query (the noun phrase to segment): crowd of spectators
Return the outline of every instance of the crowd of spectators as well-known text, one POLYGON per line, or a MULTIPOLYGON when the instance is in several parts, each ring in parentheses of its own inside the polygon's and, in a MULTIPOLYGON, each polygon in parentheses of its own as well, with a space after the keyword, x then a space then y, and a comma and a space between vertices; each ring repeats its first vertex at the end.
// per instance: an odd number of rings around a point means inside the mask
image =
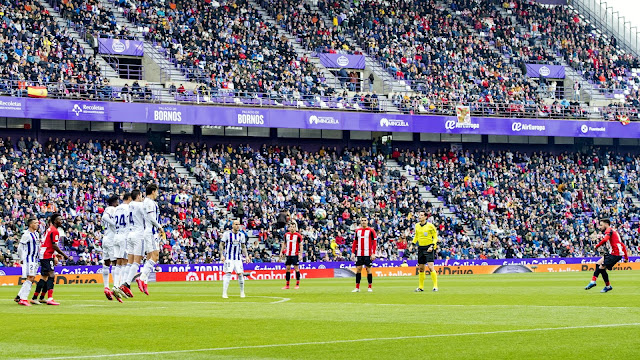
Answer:
MULTIPOLYGON (((417 189, 404 177, 387 169, 384 155, 375 148, 322 149, 316 152, 308 152, 294 146, 265 146, 255 150, 247 145, 210 147, 194 144, 179 144, 175 154, 197 177, 200 181, 216 195, 233 215, 239 218, 247 230, 257 234, 262 250, 254 246, 252 257, 255 261, 272 261, 279 255, 284 224, 290 220, 296 220, 306 240, 305 259, 311 261, 347 260, 351 258, 351 242, 360 217, 364 214, 379 236, 379 257, 385 259, 399 259, 404 255, 412 223, 417 217, 417 212, 428 206, 420 197, 417 189)), ((455 219, 445 218, 440 211, 431 211, 431 219, 439 224, 442 237, 465 237, 461 234, 462 226, 455 219)))
MULTIPOLYGON (((123 100, 122 91, 124 87, 136 99, 152 99, 151 89, 136 86, 114 87, 108 78, 103 77, 94 56, 86 54, 84 48, 72 37, 71 30, 58 25, 53 16, 37 2, 17 0, 1 0, 0 8, 0 95, 26 97, 28 86, 41 86, 47 88, 47 97, 89 100, 123 100)), ((82 18, 89 15, 78 11, 82 9, 96 15, 103 14, 100 5, 89 2, 64 1, 59 3, 65 15, 82 18)), ((99 30, 103 23, 100 17, 89 17, 87 21, 99 30)))
MULTIPOLYGON (((41 220, 40 232, 44 234, 46 218, 55 212, 61 213, 64 219, 64 240, 61 247, 71 255, 75 264, 98 264, 101 259, 101 245, 102 231, 100 219, 105 206, 105 199, 112 194, 119 194, 136 189, 143 189, 150 182, 158 184, 161 193, 158 202, 162 213, 161 222, 165 227, 168 237, 165 249, 177 243, 186 244, 192 242, 192 229, 201 226, 208 228, 217 218, 212 203, 206 200, 204 189, 200 186, 193 186, 186 178, 178 176, 164 157, 154 152, 152 146, 126 141, 107 140, 91 141, 74 141, 70 139, 49 139, 43 144, 32 138, 20 138, 17 142, 10 138, 0 138, 0 192, 3 198, 0 213, 0 240, 10 255, 4 257, 6 262, 12 260, 27 217, 35 216, 41 220)), ((181 250, 175 252, 176 259, 182 256, 181 250)))
POLYGON ((97 48, 97 38, 111 38, 136 39, 127 27, 118 24, 113 12, 98 0, 47 0, 52 7, 71 23, 74 28, 82 35, 86 35, 86 39, 97 48))
MULTIPOLYGON (((637 104, 640 79, 632 70, 640 68, 640 63, 638 58, 627 52, 622 51, 618 46, 617 39, 599 31, 589 22, 579 16, 575 9, 567 6, 551 6, 529 1, 473 0, 453 0, 451 5, 452 10, 461 12, 469 23, 473 23, 475 29, 482 32, 503 54, 512 59, 514 64, 524 67, 524 63, 540 63, 561 65, 561 58, 579 73, 601 92, 606 94, 619 93, 629 102, 637 104), (501 8, 508 12, 506 17, 497 10, 501 8)), ((628 107, 625 103, 620 107, 628 107)))
POLYGON ((178 175, 151 146, 111 140, 81 142, 64 139, 49 139, 43 144, 32 138, 13 140, 0 138, 0 188, 4 196, 0 225, 0 241, 5 253, 5 266, 11 266, 19 237, 24 228, 24 219, 34 215, 43 220, 53 212, 61 212, 65 220, 63 247, 79 265, 100 263, 101 233, 100 218, 107 195, 144 187, 150 181, 160 185, 161 221, 168 235, 161 249, 160 263, 211 263, 219 260, 218 245, 223 232, 231 227, 231 218, 239 218, 249 238, 249 261, 270 262, 278 260, 284 225, 291 220, 296 221, 307 242, 303 248, 305 261, 335 261, 351 259, 351 242, 360 216, 365 215, 379 235, 379 258, 393 260, 416 257, 415 251, 409 244, 418 212, 425 209, 440 231, 439 257, 453 259, 597 256, 593 248, 599 238, 597 219, 610 217, 632 254, 637 255, 640 250, 637 236, 640 212, 630 195, 640 199, 637 175, 640 171, 640 157, 596 150, 563 154, 484 151, 416 150, 391 153, 406 173, 387 168, 387 150, 379 143, 367 148, 323 148, 312 153, 295 146, 265 146, 254 150, 248 145, 177 144, 176 157, 199 180, 196 186, 178 175), (423 186, 439 197, 456 216, 447 218, 441 208, 434 208, 418 194, 423 186), (219 201, 207 199, 207 190, 219 201))
POLYGON ((405 1, 397 0, 381 2, 372 1, 345 2, 326 0, 318 1, 319 9, 334 19, 334 30, 347 32, 371 55, 392 73, 395 77, 408 83, 414 91, 424 94, 432 102, 440 101, 453 102, 524 103, 531 101, 537 104, 542 101, 537 82, 527 79, 519 69, 506 62, 500 53, 476 33, 473 28, 456 16, 446 7, 433 1, 405 1))
POLYGON ((87 55, 81 45, 72 36, 69 29, 60 27, 52 16, 37 2, 17 0, 1 0, 0 5, 0 77, 3 81, 0 90, 4 92, 8 91, 17 92, 25 89, 26 84, 44 84, 61 82, 67 86, 96 84, 104 81, 100 73, 100 69, 94 57, 87 55))
POLYGON ((624 194, 625 188, 608 181, 608 177, 615 169, 628 190, 636 191, 632 179, 640 168, 640 157, 593 150, 582 153, 570 153, 554 154, 538 152, 528 154, 508 151, 447 151, 429 152, 422 150, 394 154, 398 161, 435 195, 439 196, 468 225, 475 236, 467 243, 444 243, 440 250, 441 256, 456 258, 502 258, 506 257, 597 256, 594 246, 601 238, 597 225, 600 218, 607 217, 612 219, 632 254, 637 255, 640 251, 638 239, 640 209, 635 206, 632 199, 624 194))
POLYGON ((175 65, 181 68, 188 78, 203 83, 210 94, 235 94, 241 97, 253 96, 257 93, 279 98, 294 97, 310 99, 318 95, 333 95, 333 88, 327 85, 325 77, 306 57, 299 58, 286 37, 279 35, 276 28, 265 20, 246 0, 232 0, 221 3, 200 1, 179 0, 171 3, 155 1, 121 1, 116 3, 125 9, 126 16, 133 24, 143 27, 146 39, 160 46, 175 65))

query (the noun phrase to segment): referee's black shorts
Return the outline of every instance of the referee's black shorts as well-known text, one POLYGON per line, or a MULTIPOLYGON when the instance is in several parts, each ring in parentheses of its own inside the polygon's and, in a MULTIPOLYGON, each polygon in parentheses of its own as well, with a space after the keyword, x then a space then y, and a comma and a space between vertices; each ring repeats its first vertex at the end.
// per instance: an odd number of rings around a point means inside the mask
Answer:
POLYGON ((419 246, 418 249, 418 264, 426 264, 430 262, 434 262, 435 258, 435 247, 433 244, 426 246, 419 246))

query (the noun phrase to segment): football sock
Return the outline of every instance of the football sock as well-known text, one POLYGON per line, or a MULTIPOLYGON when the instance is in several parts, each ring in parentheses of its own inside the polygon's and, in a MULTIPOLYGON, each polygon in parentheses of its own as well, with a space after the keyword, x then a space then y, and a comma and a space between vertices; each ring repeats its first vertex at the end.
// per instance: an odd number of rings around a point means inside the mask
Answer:
POLYGON ((431 271, 430 274, 433 283, 433 287, 435 288, 438 288, 437 273, 435 271, 431 271))
POLYGON ((114 267, 112 271, 113 279, 113 283, 114 287, 119 287, 120 275, 121 269, 121 265, 118 265, 114 267))
POLYGON ((128 281, 129 284, 133 283, 133 280, 139 268, 139 264, 137 263, 133 263, 130 268, 129 272, 128 281))
POLYGON ((129 275, 132 265, 129 263, 124 266, 123 271, 121 274, 122 283, 125 284, 130 284, 130 280, 129 275))
POLYGON ((373 275, 371 274, 367 274, 367 279, 369 287, 371 287, 373 278, 373 275))
POLYGON ((54 283, 55 276, 51 276, 53 277, 49 277, 47 283, 47 294, 49 299, 53 299, 54 283))
POLYGON ((152 260, 147 260, 142 270, 141 277, 141 279, 145 282, 147 282, 150 274, 155 266, 155 262, 152 260))
POLYGON ((359 290, 361 278, 361 273, 357 273, 356 276, 356 288, 358 288, 359 290))
POLYGON ((608 272, 607 271, 606 269, 602 269, 601 271, 602 277, 605 282, 605 285, 608 286, 610 285, 608 272))
POLYGON ((223 294, 227 294, 227 292, 231 278, 231 274, 227 273, 226 272, 223 276, 223 294))
POLYGON ((109 288, 109 266, 103 265, 102 269, 102 273, 103 283, 105 288, 109 288))
POLYGON ((296 285, 299 285, 301 276, 300 271, 296 271, 296 285))
POLYGON ((289 271, 287 271, 285 275, 286 281, 286 285, 289 286, 290 280, 290 275, 291 275, 289 271))
POLYGON ((30 292, 32 286, 32 282, 30 280, 26 280, 22 285, 22 286, 18 294, 18 295, 21 300, 25 300, 27 299, 30 292))
POLYGON ((238 274, 238 283, 240 287, 241 293, 245 292, 244 291, 244 286, 245 282, 244 275, 242 274, 238 274))
POLYGON ((593 283, 594 282, 596 281, 598 277, 601 272, 601 269, 596 265, 597 266, 595 271, 594 272, 592 279, 593 283))
POLYGON ((424 289, 424 284, 426 276, 426 275, 424 271, 420 272, 419 273, 419 287, 420 289, 424 289))
POLYGON ((44 282, 44 285, 41 291, 39 300, 43 301, 49 288, 49 280, 48 280, 44 282))
POLYGON ((45 286, 46 282, 42 279, 40 279, 36 285, 36 289, 32 298, 32 300, 36 300, 41 292, 42 292, 45 286))

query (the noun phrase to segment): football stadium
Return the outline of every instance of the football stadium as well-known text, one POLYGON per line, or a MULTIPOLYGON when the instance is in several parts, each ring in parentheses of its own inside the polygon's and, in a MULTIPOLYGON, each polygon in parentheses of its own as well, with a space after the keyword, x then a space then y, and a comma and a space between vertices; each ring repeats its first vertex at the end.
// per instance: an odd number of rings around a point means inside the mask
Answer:
POLYGON ((0 0, 0 318, 0 359, 403 359, 407 358, 500 359, 640 359, 640 75, 639 4, 631 0, 111 0, 0 0))

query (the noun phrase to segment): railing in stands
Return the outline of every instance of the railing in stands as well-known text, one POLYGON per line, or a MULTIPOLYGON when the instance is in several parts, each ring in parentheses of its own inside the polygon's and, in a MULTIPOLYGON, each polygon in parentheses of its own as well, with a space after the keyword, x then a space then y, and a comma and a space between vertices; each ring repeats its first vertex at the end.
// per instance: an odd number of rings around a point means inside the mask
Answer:
POLYGON ((47 86, 49 98, 88 100, 165 103, 176 104, 189 104, 255 107, 285 107, 289 108, 346 111, 385 112, 394 104, 402 113, 421 115, 441 115, 456 116, 456 106, 461 105, 469 106, 472 116, 553 119, 608 120, 614 121, 628 119, 634 121, 639 120, 637 107, 627 106, 611 106, 597 107, 557 102, 547 105, 537 104, 470 102, 453 102, 433 101, 421 95, 407 96, 397 95, 389 99, 383 99, 367 97, 362 93, 349 96, 324 96, 320 95, 304 96, 276 93, 269 94, 248 92, 231 89, 209 89, 189 90, 173 87, 168 90, 171 101, 162 96, 162 89, 157 89, 129 86, 125 92, 123 87, 106 84, 63 84, 59 83, 33 84, 28 82, 0 79, 0 96, 28 97, 26 86, 47 86))

